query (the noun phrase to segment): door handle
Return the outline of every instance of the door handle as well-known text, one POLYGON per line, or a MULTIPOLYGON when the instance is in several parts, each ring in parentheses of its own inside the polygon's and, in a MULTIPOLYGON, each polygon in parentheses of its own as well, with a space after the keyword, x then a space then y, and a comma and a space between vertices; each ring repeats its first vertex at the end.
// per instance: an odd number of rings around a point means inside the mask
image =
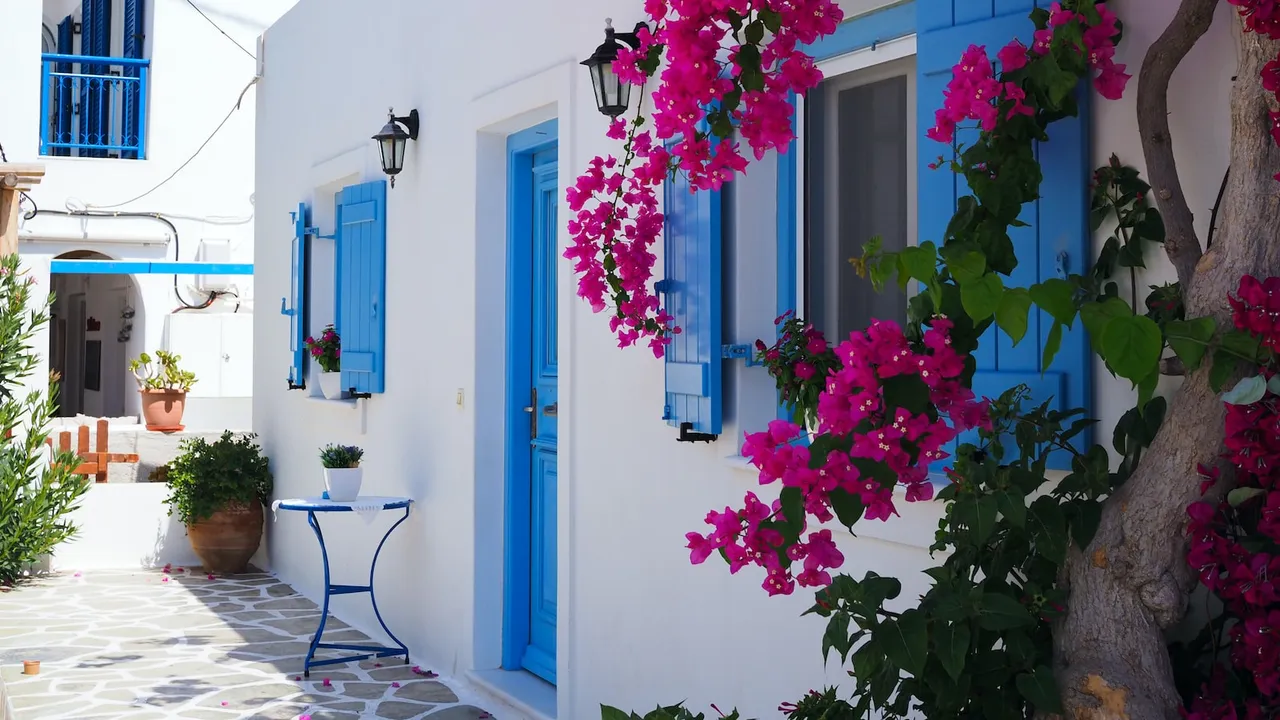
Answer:
POLYGON ((546 416, 554 417, 558 415, 558 401, 550 405, 544 407, 542 411, 546 416))
POLYGON ((531 439, 537 440, 538 415, 535 411, 538 405, 538 392, 536 386, 531 389, 531 405, 522 408, 523 411, 530 414, 531 418, 531 439))

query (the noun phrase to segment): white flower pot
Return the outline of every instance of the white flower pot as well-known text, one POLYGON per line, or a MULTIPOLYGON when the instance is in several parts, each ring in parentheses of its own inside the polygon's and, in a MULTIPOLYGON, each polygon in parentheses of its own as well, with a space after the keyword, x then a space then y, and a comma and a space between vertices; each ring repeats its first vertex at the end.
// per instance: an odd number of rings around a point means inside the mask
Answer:
POLYGON ((328 491, 329 499, 340 502, 349 502, 355 500, 359 495, 362 479, 362 468, 324 468, 326 490, 328 491))
POLYGON ((332 400, 341 398, 343 394, 341 386, 341 371, 327 372, 319 372, 319 382, 322 393, 325 398, 332 400))

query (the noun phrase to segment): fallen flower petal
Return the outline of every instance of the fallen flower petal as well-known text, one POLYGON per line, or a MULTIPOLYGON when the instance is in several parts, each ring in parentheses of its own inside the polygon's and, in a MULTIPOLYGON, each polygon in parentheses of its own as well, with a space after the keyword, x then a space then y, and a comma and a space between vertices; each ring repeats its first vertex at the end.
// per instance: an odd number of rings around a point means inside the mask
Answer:
POLYGON ((208 580, 214 580, 216 579, 214 574, 210 573, 206 576, 208 580))
POLYGON ((222 701, 221 704, 221 706, 225 706, 224 707, 228 705, 228 702, 226 701, 222 701))
POLYGON ((300 676, 296 676, 292 679, 294 679, 294 681, 301 681, 302 679, 302 677, 300 676))
POLYGON ((169 582, 169 578, 168 577, 164 577, 163 579, 162 577, 162 582, 166 582, 165 583, 169 582))
POLYGON ((392 682, 390 687, 397 688, 401 687, 401 684, 398 682, 392 682))
POLYGON ((322 682, 322 685, 326 687, 331 687, 331 683, 330 678, 325 677, 322 682))

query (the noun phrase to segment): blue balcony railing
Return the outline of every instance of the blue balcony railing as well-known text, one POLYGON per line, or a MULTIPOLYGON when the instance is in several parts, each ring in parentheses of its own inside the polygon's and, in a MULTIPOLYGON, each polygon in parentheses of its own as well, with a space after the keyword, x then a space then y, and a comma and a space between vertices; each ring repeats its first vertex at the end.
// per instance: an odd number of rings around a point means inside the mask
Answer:
POLYGON ((115 157, 129 159, 145 159, 149 60, 45 53, 42 57, 42 77, 40 154, 48 156, 115 157))

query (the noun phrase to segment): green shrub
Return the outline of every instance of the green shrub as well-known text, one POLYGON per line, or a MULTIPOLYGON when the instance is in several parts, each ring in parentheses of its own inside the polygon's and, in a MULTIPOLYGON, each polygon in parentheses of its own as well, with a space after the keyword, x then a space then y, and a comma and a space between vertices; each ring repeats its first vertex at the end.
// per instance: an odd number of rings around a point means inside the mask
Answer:
POLYGON ((50 419, 56 411, 57 382, 51 375, 45 389, 27 390, 21 385, 36 372, 40 360, 31 343, 36 331, 48 322, 49 299, 32 301, 33 280, 20 271, 17 254, 0 258, 0 585, 11 585, 22 579, 26 569, 75 534, 76 529, 67 519, 88 489, 89 478, 72 473, 80 460, 72 453, 49 453, 45 446, 50 419))
POLYGON ((168 464, 167 480, 171 493, 164 503, 172 505, 170 513, 176 511, 180 520, 187 525, 204 520, 231 503, 268 503, 272 494, 273 482, 268 460, 254 441, 255 435, 251 433, 237 438, 228 430, 223 432, 219 440, 210 443, 203 438, 187 438, 180 444, 180 455, 168 464))

